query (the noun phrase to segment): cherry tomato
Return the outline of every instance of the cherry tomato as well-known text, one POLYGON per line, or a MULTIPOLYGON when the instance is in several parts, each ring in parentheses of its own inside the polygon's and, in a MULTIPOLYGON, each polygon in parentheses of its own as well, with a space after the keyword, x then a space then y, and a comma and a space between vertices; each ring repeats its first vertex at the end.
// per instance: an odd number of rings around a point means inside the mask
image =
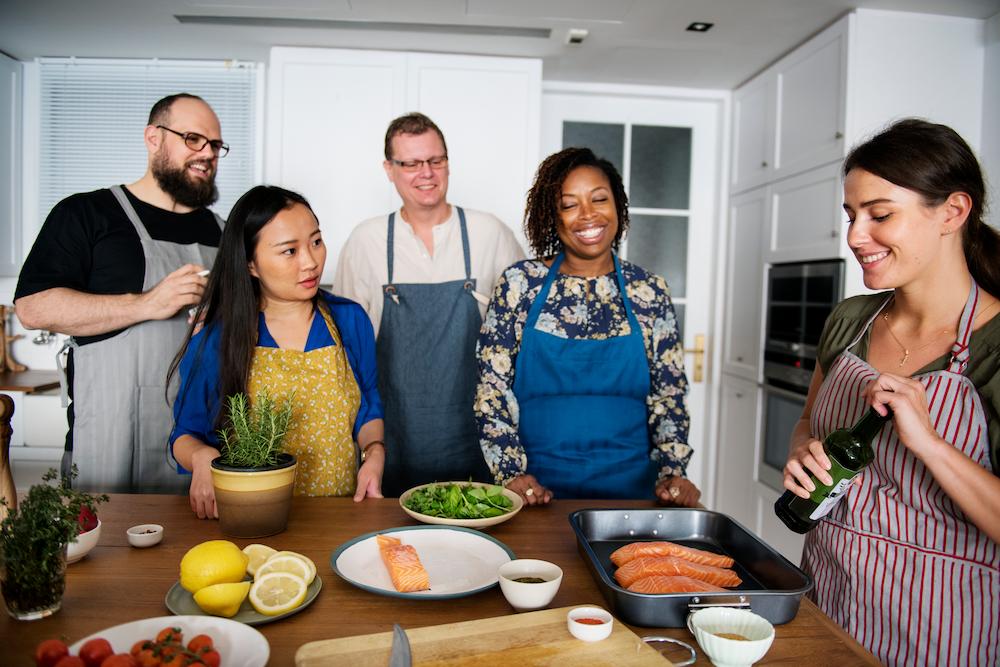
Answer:
POLYGON ((139 667, 139 666, 135 659, 129 654, 121 653, 123 654, 116 654, 106 657, 101 664, 100 667, 139 667))
POLYGON ((220 667, 221 657, 218 651, 211 649, 201 654, 198 658, 208 667, 220 667))
POLYGON ((104 659, 114 654, 114 651, 111 645, 106 639, 100 638, 96 638, 87 641, 81 647, 78 654, 87 667, 100 667, 104 659))
POLYGON ((195 653, 199 653, 203 650, 211 649, 213 646, 213 640, 208 634, 199 634, 190 640, 187 646, 188 650, 195 653))
POLYGON ((177 627, 167 627, 160 631, 156 637, 155 641, 158 643, 171 642, 183 643, 183 634, 181 628, 177 627))
POLYGON ((67 655, 61 658, 55 663, 54 667, 88 667, 84 661, 84 660, 76 656, 67 655))
POLYGON ((187 656, 182 653, 174 653, 170 655, 163 654, 161 663, 162 667, 182 667, 187 665, 187 656))
POLYGON ((56 639, 49 639, 41 642, 37 645, 35 652, 35 661, 37 667, 53 667, 62 658, 69 655, 68 647, 63 641, 56 639))
POLYGON ((147 650, 152 650, 154 646, 153 642, 149 640, 140 640, 134 643, 130 650, 130 654, 134 656, 139 655, 142 651, 147 650))

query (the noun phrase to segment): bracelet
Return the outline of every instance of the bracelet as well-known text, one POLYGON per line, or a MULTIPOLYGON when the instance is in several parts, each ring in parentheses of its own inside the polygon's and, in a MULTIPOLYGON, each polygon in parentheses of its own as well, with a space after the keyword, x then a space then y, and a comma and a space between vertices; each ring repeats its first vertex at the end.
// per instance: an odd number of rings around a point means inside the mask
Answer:
POLYGON ((381 440, 373 440, 365 445, 361 452, 361 459, 363 463, 366 460, 368 451, 370 448, 376 445, 381 445, 385 450, 386 448, 385 442, 381 440))

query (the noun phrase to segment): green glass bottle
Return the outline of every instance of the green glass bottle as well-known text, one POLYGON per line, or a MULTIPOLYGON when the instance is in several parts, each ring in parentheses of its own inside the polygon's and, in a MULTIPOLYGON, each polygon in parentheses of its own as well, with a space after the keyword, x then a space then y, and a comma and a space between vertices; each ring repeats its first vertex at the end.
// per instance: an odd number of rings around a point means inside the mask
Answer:
POLYGON ((871 443, 886 421, 891 420, 891 411, 884 417, 878 414, 873 408, 869 409, 853 427, 835 430, 828 435, 823 442, 824 450, 831 463, 831 469, 827 471, 833 480, 831 485, 822 484, 811 472, 810 478, 816 488, 808 499, 804 499, 787 490, 776 502, 774 508, 776 514, 788 528, 797 533, 804 534, 814 527, 834 506, 845 494, 854 478, 874 459, 874 453, 871 443))

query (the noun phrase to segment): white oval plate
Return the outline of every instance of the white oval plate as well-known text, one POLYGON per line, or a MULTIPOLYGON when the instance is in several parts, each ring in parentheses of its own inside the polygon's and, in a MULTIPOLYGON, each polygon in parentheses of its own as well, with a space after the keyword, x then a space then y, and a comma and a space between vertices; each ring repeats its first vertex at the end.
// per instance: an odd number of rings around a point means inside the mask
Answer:
POLYGON ((468 596, 498 585, 498 567, 514 558, 514 554, 506 545, 492 537, 470 529, 459 527, 412 526, 400 528, 392 528, 360 536, 342 545, 331 556, 331 566, 338 575, 355 586, 381 595, 417 599, 444 599, 468 596), (413 544, 430 580, 431 590, 403 593, 396 590, 380 555, 376 541, 377 534, 391 535, 400 539, 405 544, 413 544))
POLYGON ((409 516, 424 523, 440 525, 456 526, 470 528, 483 528, 499 524, 510 519, 523 508, 523 499, 517 493, 501 487, 504 495, 513 502, 513 507, 507 512, 499 516, 479 519, 458 519, 428 515, 409 509, 404 503, 415 491, 434 485, 447 486, 451 484, 468 485, 478 487, 490 487, 496 485, 477 482, 435 482, 414 487, 404 492, 399 499, 400 506, 409 516))
POLYGON ((153 640, 160 631, 167 627, 179 627, 183 630, 185 643, 198 634, 207 634, 213 639, 213 643, 221 658, 221 667, 264 667, 268 662, 270 650, 267 640, 259 631, 242 623, 219 617, 201 616, 163 616, 130 622, 108 628, 83 638, 69 647, 70 654, 76 655, 83 644, 92 638, 104 638, 110 643, 115 653, 128 653, 135 642, 146 639, 153 640))

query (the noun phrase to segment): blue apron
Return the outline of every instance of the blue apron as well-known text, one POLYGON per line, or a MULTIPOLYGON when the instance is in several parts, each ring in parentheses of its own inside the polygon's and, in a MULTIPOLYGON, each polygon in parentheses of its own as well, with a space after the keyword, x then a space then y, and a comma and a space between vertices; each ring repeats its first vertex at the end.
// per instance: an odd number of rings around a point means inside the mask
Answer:
POLYGON ((379 391, 385 408, 386 463, 382 481, 382 491, 387 496, 396 496, 414 486, 435 481, 469 480, 492 481, 480 447, 473 408, 477 379, 475 347, 482 320, 473 292, 477 283, 471 276, 471 265, 466 218, 462 208, 456 207, 459 214, 466 278, 435 284, 393 284, 394 230, 395 213, 389 214, 387 244, 388 282, 383 287, 383 309, 376 346, 379 391))
POLYGON ((630 327, 630 334, 602 340, 563 338, 534 329, 564 256, 561 252, 552 263, 545 281, 528 314, 516 362, 514 391, 520 411, 519 438, 527 454, 528 471, 559 498, 648 498, 652 493, 658 472, 651 459, 646 402, 650 389, 650 373, 642 332, 629 302, 618 257, 614 257, 616 277, 630 327))

